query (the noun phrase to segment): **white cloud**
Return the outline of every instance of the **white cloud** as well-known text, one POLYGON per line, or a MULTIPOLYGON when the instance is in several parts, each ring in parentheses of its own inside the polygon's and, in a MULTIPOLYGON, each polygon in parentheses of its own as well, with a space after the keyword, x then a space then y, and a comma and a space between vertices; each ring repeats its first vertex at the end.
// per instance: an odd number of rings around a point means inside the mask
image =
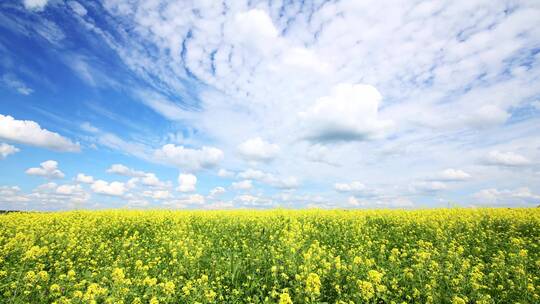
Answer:
POLYGON ((87 13, 87 11, 85 7, 78 2, 76 1, 68 1, 67 3, 74 12, 81 16, 85 16, 87 13))
POLYGON ((374 198, 376 199, 359 199, 351 195, 347 200, 348 207, 355 208, 410 208, 414 207, 414 203, 410 200, 406 198, 402 197, 391 197, 393 196, 374 198))
POLYGON ((242 179, 250 179, 258 181, 269 185, 276 188, 288 189, 297 188, 300 184, 299 180, 294 176, 282 177, 278 177, 273 174, 264 172, 259 170, 249 169, 238 173, 237 176, 242 179))
POLYGON ((26 84, 19 79, 14 76, 15 75, 8 74, 4 74, 2 78, 2 82, 7 86, 15 90, 20 94, 25 95, 29 95, 33 93, 33 89, 29 88, 26 84))
POLYGON ((511 206, 516 204, 525 205, 537 205, 540 200, 540 195, 534 193, 527 187, 521 187, 511 190, 506 189, 500 190, 493 188, 483 189, 473 194, 473 197, 476 201, 472 204, 479 205, 502 205, 511 206))
MULTIPOLYGON (((50 205, 60 205, 65 208, 71 208, 79 206, 84 203, 88 202, 91 196, 79 185, 69 185, 71 184, 57 185, 54 183, 48 183, 39 186, 33 190, 31 194, 26 195, 30 200, 39 204, 50 205)), ((59 206, 55 206, 57 209, 59 206)))
POLYGON ((66 185, 61 185, 56 189, 56 193, 60 194, 69 195, 73 193, 78 190, 82 190, 83 189, 79 186, 81 185, 72 185, 64 184, 66 185))
POLYGON ((123 196, 126 190, 125 184, 121 182, 116 182, 116 181, 108 183, 108 182, 101 180, 97 180, 91 185, 91 189, 96 193, 103 194, 111 196, 123 196))
POLYGON ((147 190, 148 191, 144 191, 143 194, 145 196, 150 197, 156 200, 162 200, 171 198, 172 196, 170 192, 166 190, 157 190, 153 191, 147 190))
POLYGON ((486 158, 486 162, 491 165, 506 166, 512 167, 525 166, 531 163, 527 158, 519 154, 512 152, 508 152, 492 151, 488 153, 486 158))
POLYGON ((25 195, 21 191, 20 187, 16 186, 0 186, 0 202, 8 204, 14 204, 13 209, 17 210, 20 209, 20 204, 23 203, 30 201, 30 199, 25 195))
POLYGON ((4 159, 8 156, 12 154, 16 153, 20 151, 18 148, 8 144, 4 143, 0 143, 0 159, 4 159))
POLYGON ((164 186, 164 183, 160 181, 154 173, 146 173, 142 179, 141 182, 143 185, 157 187, 164 186))
POLYGON ((189 206, 189 205, 200 206, 205 204, 205 197, 199 194, 191 194, 186 196, 167 201, 163 203, 164 205, 169 206, 175 208, 185 208, 189 206))
POLYGON ((98 133, 100 131, 99 129, 88 122, 83 122, 80 126, 82 130, 83 130, 89 133, 98 133))
POLYGON ((334 189, 339 192, 360 192, 366 189, 365 185, 360 182, 356 181, 355 181, 348 184, 344 183, 338 183, 334 184, 334 189))
POLYGON ((219 186, 212 189, 209 194, 209 197, 214 198, 226 192, 226 189, 222 187, 219 186))
POLYGON ((256 137, 245 141, 238 146, 238 149, 242 157, 250 161, 261 161, 266 162, 272 160, 276 157, 280 150, 279 146, 275 144, 272 144, 261 139, 260 137, 256 137))
POLYGON ((438 181, 419 181, 421 182, 416 182, 412 185, 410 190, 414 192, 428 192, 426 193, 436 192, 440 191, 445 190, 448 188, 446 184, 442 182, 438 181))
POLYGON ((136 177, 142 177, 146 176, 146 173, 142 171, 138 171, 127 167, 127 166, 120 164, 114 164, 109 168, 108 168, 106 172, 112 174, 116 174, 125 176, 136 177))
POLYGON ((196 190, 197 177, 195 175, 191 174, 179 174, 178 178, 178 182, 179 186, 177 188, 178 191, 183 192, 192 192, 196 190))
POLYGON ((238 190, 248 190, 252 188, 253 187, 252 182, 251 180, 242 180, 244 181, 234 182, 231 185, 233 189, 238 190))
POLYGON ((448 168, 439 173, 439 174, 436 178, 437 180, 444 181, 462 181, 467 180, 471 178, 471 175, 463 170, 448 168))
POLYGON ((234 200, 236 202, 243 206, 254 207, 271 207, 275 205, 275 202, 271 199, 259 196, 256 196, 247 194, 243 194, 235 197, 234 200))
MULTIPOLYGON (((540 10, 524 2, 488 1, 419 2, 337 1, 298 9, 295 3, 252 3, 228 2, 226 6, 209 5, 204 1, 138 1, 116 0, 92 7, 92 15, 103 13, 114 26, 104 26, 88 17, 76 19, 87 28, 103 38, 101 42, 117 52, 124 65, 159 91, 134 97, 167 119, 174 121, 162 132, 160 123, 143 135, 130 132, 133 142, 128 142, 108 134, 99 134, 96 144, 107 145, 144 159, 182 167, 182 172, 200 170, 199 160, 184 161, 174 155, 157 159, 152 147, 175 142, 196 151, 202 145, 214 145, 226 153, 223 168, 243 169, 237 144, 242 140, 258 136, 280 147, 279 161, 257 164, 265 173, 252 183, 277 183, 281 176, 295 176, 318 189, 328 188, 328 181, 369 180, 371 185, 398 186, 396 192, 405 191, 411 180, 425 175, 426 188, 442 188, 436 182, 465 179, 464 174, 438 174, 441 168, 460 168, 474 175, 474 182, 499 188, 509 180, 533 181, 538 151, 537 111, 528 106, 540 93, 538 82, 540 76, 538 43, 540 10), (473 167, 486 148, 521 153, 532 166, 529 170, 498 170, 488 167, 473 167), (361 102, 355 89, 344 102, 331 89, 340 84, 368 84, 385 98, 375 95, 377 102, 361 102), (182 133, 174 128, 194 130, 182 135, 181 141, 162 138, 164 133, 182 133), (331 144, 334 140, 344 141, 338 145, 331 144), (392 121, 395 129, 385 124, 392 121), (306 137, 311 141, 297 141, 306 137), (299 117, 301 111, 308 116, 299 117)), ((88 60, 74 61, 81 78, 96 84, 98 67, 88 60)), ((62 36, 52 29, 49 41, 58 41, 62 36)), ((470 188, 450 193, 457 198, 470 188)), ((459 187, 457 183, 447 182, 447 187, 459 187)))
POLYGON ((57 151, 74 152, 80 151, 80 144, 72 142, 68 139, 56 133, 41 128, 40 125, 33 121, 27 120, 16 120, 12 117, 8 115, 6 116, 0 114, 0 138, 7 140, 29 145, 46 148, 57 151))
POLYGON ((76 175, 75 181, 80 183, 91 184, 94 182, 94 178, 91 176, 86 175, 82 173, 80 173, 76 175))
POLYGON ((48 2, 48 0, 23 0, 23 3, 26 9, 36 11, 43 11, 48 2))
POLYGON ((382 98, 377 89, 372 86, 363 84, 340 84, 333 88, 332 95, 319 98, 314 105, 309 108, 305 111, 300 113, 300 117, 305 124, 305 137, 310 140, 317 142, 327 142, 365 140, 382 137, 389 129, 392 125, 392 121, 379 119, 378 114, 379 103, 382 98))
POLYGON ((230 209, 234 207, 233 203, 230 201, 218 201, 205 205, 204 208, 206 209, 213 210, 217 210, 230 209))
POLYGON ((234 176, 234 172, 232 172, 228 170, 221 168, 218 172, 218 176, 224 178, 230 178, 234 176))
POLYGON ((176 146, 172 144, 167 144, 160 149, 155 151, 154 154, 155 159, 161 162, 178 167, 182 169, 194 171, 202 169, 211 168, 217 165, 224 157, 224 153, 219 149, 212 147, 203 147, 200 149, 192 149, 181 146, 176 146))
POLYGON ((60 179, 64 177, 64 173, 58 169, 58 162, 57 162, 53 160, 49 160, 41 163, 39 168, 36 167, 27 169, 26 174, 35 176, 39 176, 51 179, 60 179))

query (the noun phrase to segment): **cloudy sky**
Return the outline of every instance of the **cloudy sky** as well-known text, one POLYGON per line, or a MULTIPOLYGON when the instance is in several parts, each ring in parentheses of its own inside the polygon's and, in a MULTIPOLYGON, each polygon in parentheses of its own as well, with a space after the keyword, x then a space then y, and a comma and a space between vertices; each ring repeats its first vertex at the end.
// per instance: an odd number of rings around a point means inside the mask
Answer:
POLYGON ((0 209, 59 210, 78 208, 311 208, 415 208, 461 206, 534 206, 540 204, 540 1, 512 0, 405 1, 365 0, 321 1, 213 1, 105 0, 101 1, 15 0, 0 2, 0 209))

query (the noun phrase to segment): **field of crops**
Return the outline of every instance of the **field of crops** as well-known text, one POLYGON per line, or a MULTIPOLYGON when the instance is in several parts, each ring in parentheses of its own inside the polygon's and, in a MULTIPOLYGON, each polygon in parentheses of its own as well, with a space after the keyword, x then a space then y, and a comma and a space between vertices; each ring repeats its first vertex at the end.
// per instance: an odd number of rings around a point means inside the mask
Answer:
POLYGON ((0 215, 0 302, 13 303, 340 303, 540 303, 540 209, 460 209, 413 211, 219 211, 215 212, 161 211, 99 211, 51 213, 16 213, 0 215))

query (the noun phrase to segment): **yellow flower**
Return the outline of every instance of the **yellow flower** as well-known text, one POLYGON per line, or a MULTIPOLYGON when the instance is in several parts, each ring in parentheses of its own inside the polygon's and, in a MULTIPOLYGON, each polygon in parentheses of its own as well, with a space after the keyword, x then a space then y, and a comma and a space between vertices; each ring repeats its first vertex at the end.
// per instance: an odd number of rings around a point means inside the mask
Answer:
POLYGON ((205 296, 209 302, 213 302, 217 294, 212 290, 209 290, 205 292, 205 296))
POLYGON ((83 296, 83 295, 82 291, 77 290, 73 292, 73 297, 76 298, 82 298, 83 296))
POLYGON ((61 289, 59 285, 57 284, 52 284, 49 289, 50 293, 53 295, 57 296, 61 294, 61 289))
POLYGON ((169 281, 163 285, 163 288, 166 294, 173 294, 175 291, 175 284, 173 282, 169 281))
POLYGON ((151 287, 156 285, 157 281, 157 279, 155 278, 151 278, 147 277, 143 280, 143 284, 151 287))
POLYGON ((280 304, 293 304, 293 302, 290 296, 287 292, 285 292, 280 294, 279 303, 280 304))
POLYGON ((119 283, 123 282, 123 281, 125 277, 125 273, 124 275, 123 269, 119 268, 115 268, 112 273, 112 279, 114 282, 119 283))
POLYGON ((377 284, 379 284, 382 280, 383 274, 375 270, 370 270, 368 273, 368 277, 371 282, 377 284))
POLYGON ((306 282, 306 292, 309 294, 316 296, 320 295, 320 290, 321 284, 320 279, 318 275, 314 273, 310 273, 307 277, 306 282))
POLYGON ((466 304, 466 301, 462 298, 458 296, 454 296, 453 301, 452 299, 452 304, 466 304))
POLYGON ((40 271, 38 274, 38 275, 40 279, 40 280, 44 281, 48 281, 49 280, 49 276, 47 272, 45 271, 40 271))
POLYGON ((359 280, 357 283, 358 286, 360 291, 360 294, 363 299, 368 300, 374 297, 375 294, 373 285, 372 283, 367 281, 359 280))
POLYGON ((155 297, 153 297, 149 302, 149 304, 159 304, 159 300, 155 297))
POLYGON ((25 276, 25 280, 29 282, 34 282, 36 278, 36 275, 34 271, 28 271, 25 276))

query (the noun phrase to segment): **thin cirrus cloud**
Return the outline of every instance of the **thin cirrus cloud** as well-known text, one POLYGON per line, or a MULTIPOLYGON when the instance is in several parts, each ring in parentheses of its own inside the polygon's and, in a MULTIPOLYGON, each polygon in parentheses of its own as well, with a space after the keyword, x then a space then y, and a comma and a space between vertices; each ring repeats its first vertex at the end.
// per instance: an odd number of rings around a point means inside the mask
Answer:
POLYGON ((78 143, 74 143, 67 138, 62 136, 57 133, 41 128, 39 124, 33 121, 27 120, 17 120, 11 116, 0 114, 0 138, 6 140, 28 145, 46 148, 57 151, 68 152, 80 152, 80 146, 78 143))

